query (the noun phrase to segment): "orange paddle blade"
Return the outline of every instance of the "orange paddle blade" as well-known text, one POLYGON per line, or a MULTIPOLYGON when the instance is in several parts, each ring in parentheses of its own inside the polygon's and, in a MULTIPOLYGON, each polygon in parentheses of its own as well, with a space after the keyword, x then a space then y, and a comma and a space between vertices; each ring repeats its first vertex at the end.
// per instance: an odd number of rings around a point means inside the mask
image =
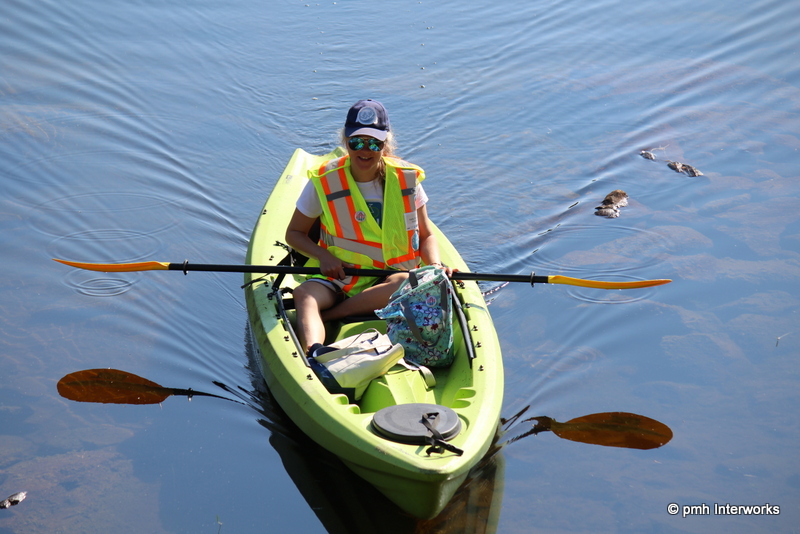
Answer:
POLYGON ((622 412, 609 412, 589 415, 573 419, 565 423, 552 421, 550 428, 555 434, 562 438, 574 441, 608 446, 641 449, 645 450, 659 447, 670 441, 673 436, 671 429, 659 421, 640 415, 622 412))
POLYGON ((52 258, 57 262, 74 267, 92 271, 107 272, 128 272, 158 270, 169 270, 169 263, 152 261, 148 262, 130 263, 118 263, 112 264, 96 263, 76 262, 52 258))
POLYGON ((614 282, 590 280, 574 278, 558 275, 552 275, 548 277, 548 283, 569 285, 592 288, 605 289, 630 289, 650 287, 671 283, 672 279, 660 279, 625 282, 614 282))
POLYGON ((65 376, 57 383, 57 390, 61 396, 70 400, 81 402, 111 403, 118 404, 159 404, 173 394, 172 390, 161 386, 153 382, 133 374, 112 369, 92 369, 72 373, 65 376))

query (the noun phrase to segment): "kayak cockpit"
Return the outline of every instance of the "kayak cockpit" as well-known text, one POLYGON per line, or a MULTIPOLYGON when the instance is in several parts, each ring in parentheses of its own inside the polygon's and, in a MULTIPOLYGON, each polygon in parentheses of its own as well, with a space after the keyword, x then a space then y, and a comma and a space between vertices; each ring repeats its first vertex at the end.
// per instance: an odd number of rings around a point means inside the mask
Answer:
MULTIPOLYGON (((408 368, 402 365, 395 365, 385 374, 372 380, 361 398, 352 404, 344 394, 330 393, 332 404, 346 406, 346 410, 353 414, 374 413, 391 406, 420 403, 441 405, 453 408, 467 408, 475 392, 472 376, 472 363, 471 340, 467 342, 469 330, 461 327, 462 322, 454 320, 454 343, 451 349, 457 354, 454 362, 447 368, 428 369, 424 372, 408 368)), ((386 333, 386 321, 373 317, 355 317, 326 324, 326 343, 331 343, 371 329, 386 333)), ((270 299, 275 305, 289 336, 296 346, 298 354, 304 354, 294 331, 295 315, 293 299, 287 297, 292 291, 288 288, 276 289, 274 284, 270 299)), ((308 366, 307 360, 303 356, 302 361, 308 366)))

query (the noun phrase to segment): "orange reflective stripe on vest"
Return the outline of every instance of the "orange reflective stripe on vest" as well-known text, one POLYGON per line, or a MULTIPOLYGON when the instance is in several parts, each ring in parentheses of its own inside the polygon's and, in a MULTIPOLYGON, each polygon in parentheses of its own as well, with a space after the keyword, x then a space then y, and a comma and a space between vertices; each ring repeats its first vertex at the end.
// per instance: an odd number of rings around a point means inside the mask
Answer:
POLYGON ((361 242, 337 236, 329 232, 325 226, 321 224, 320 229, 320 234, 319 245, 326 249, 330 247, 337 247, 341 248, 362 254, 371 258, 380 254, 381 261, 373 259, 372 267, 383 269, 386 265, 382 260, 382 247, 381 243, 368 241, 361 242))
POLYGON ((415 197, 417 177, 415 169, 407 169, 397 168, 396 172, 401 194, 403 205, 405 228, 407 235, 407 242, 406 253, 386 260, 388 265, 392 267, 405 268, 412 268, 417 266, 420 255, 418 244, 415 247, 414 239, 418 231, 418 223, 416 217, 416 206, 415 197), (409 180, 407 174, 413 174, 413 181, 414 187, 409 187, 409 180))

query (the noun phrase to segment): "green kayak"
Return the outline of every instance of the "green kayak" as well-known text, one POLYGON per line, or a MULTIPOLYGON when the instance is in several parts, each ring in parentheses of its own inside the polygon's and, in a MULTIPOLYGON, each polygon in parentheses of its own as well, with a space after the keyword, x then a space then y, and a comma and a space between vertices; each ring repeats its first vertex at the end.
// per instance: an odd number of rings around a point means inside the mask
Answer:
MULTIPOLYGON (((454 362, 449 368, 433 369, 436 384, 432 387, 421 372, 397 364, 385 375, 372 381, 357 404, 352 404, 344 394, 330 394, 309 366, 293 332, 294 311, 291 304, 291 290, 304 280, 303 276, 247 273, 245 277, 248 313, 263 375, 272 394, 289 417, 314 441, 340 458, 349 468, 384 494, 406 512, 420 518, 433 518, 441 512, 470 472, 486 454, 497 432, 503 396, 504 376, 499 342, 483 297, 475 281, 454 283, 462 313, 455 323, 454 362), (456 429, 447 436, 445 448, 395 441, 396 436, 373 420, 377 413, 401 413, 404 417, 418 406, 427 409, 430 405, 457 417, 456 429)), ((290 258, 284 235, 298 197, 307 181, 307 170, 344 153, 338 150, 319 157, 297 149, 267 201, 252 233, 246 263, 253 265, 285 265, 290 258)), ((327 344, 374 327, 385 333, 385 322, 372 317, 327 324, 327 344)), ((468 269, 456 250, 441 232, 435 229, 443 261, 465 273, 468 269)))

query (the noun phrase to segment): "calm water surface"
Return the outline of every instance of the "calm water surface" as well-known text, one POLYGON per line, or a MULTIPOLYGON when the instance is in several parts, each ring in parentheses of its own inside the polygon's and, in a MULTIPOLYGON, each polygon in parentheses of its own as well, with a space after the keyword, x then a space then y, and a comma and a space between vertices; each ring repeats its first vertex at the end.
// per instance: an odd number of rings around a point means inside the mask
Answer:
POLYGON ((6 0, 0 10, 0 226, 4 261, 0 298, 0 498, 27 490, 27 500, 0 513, 0 533, 107 532, 125 533, 376 532, 795 532, 800 518, 800 424, 800 209, 800 5, 795 2, 650 1, 336 2, 6 0), (524 409, 562 421, 596 412, 629 411, 657 419, 673 429, 674 439, 660 450, 640 451, 578 444, 547 433, 514 442, 480 469, 442 518, 421 524, 397 512, 292 426, 273 403, 254 365, 239 274, 104 274, 70 270, 49 259, 242 263, 250 230, 275 180, 297 146, 318 154, 330 150, 349 104, 365 96, 382 100, 390 111, 403 156, 427 169, 431 215, 476 271, 551 274, 615 280, 673 278, 673 284, 645 290, 608 292, 559 286, 486 286, 503 348, 507 373, 504 417, 524 409), (164 385, 239 397, 243 404, 202 397, 167 399, 160 407, 76 403, 60 398, 55 384, 66 373, 100 367, 124 369, 164 385), (631 200, 618 219, 596 218, 593 208, 613 189, 625 189, 631 200), (780 505, 778 516, 719 516, 713 504, 780 505), (684 518, 667 513, 668 504, 710 506, 711 514, 684 518), (694 165, 704 176, 690 177, 667 168, 668 160, 694 165), (637 155, 652 149, 655 162, 637 155))

